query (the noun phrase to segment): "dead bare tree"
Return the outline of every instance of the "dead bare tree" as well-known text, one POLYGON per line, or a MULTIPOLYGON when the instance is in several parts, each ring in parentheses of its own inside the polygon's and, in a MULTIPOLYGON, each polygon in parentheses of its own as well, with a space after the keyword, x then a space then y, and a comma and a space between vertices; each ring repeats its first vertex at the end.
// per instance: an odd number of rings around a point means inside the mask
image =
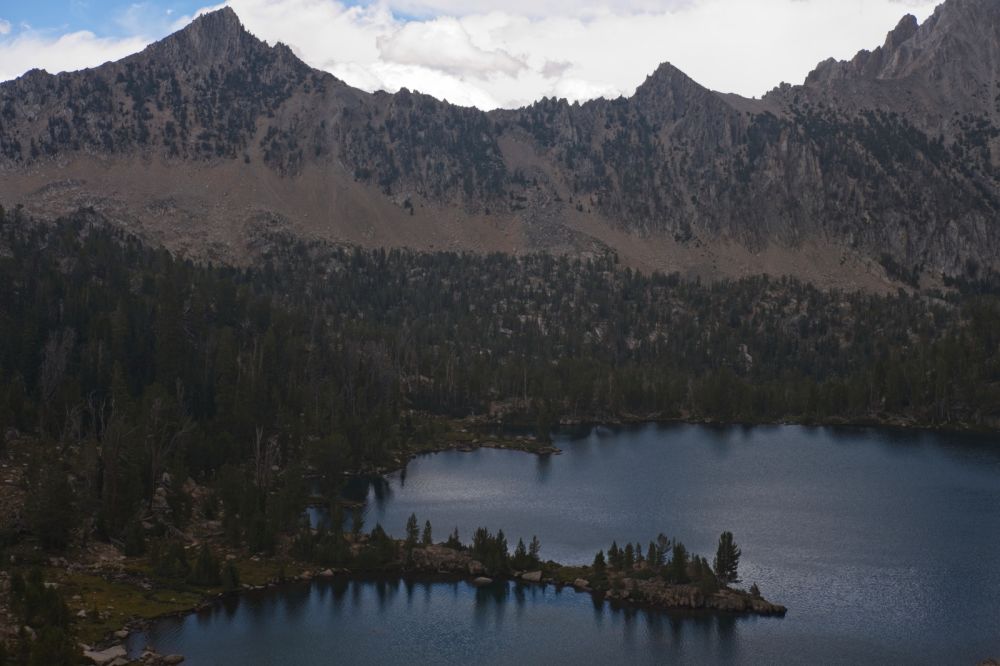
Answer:
POLYGON ((87 403, 94 425, 96 437, 99 443, 98 457, 100 468, 96 490, 114 527, 118 528, 123 527, 117 519, 122 517, 115 513, 121 510, 121 467, 126 461, 126 449, 128 440, 135 434, 136 428, 130 427, 113 397, 99 400, 92 395, 87 403))
POLYGON ((83 439, 83 420, 84 406, 81 402, 70 407, 66 407, 66 414, 59 440, 61 445, 61 451, 64 452, 72 444, 80 445, 83 439))
POLYGON ((150 475, 147 491, 148 500, 151 504, 157 481, 163 472, 166 462, 193 427, 193 420, 185 409, 183 384, 179 379, 176 384, 176 402, 173 415, 163 397, 155 397, 152 402, 146 425, 145 447, 149 462, 149 471, 150 475))
POLYGON ((49 412, 49 408, 56 391, 62 382, 65 374, 69 358, 75 343, 75 332, 70 327, 58 332, 54 331, 50 333, 45 345, 39 375, 39 386, 42 408, 41 412, 42 428, 45 429, 45 420, 49 412))
POLYGON ((263 435, 263 428, 256 428, 253 449, 254 480, 257 487, 265 490, 269 488, 273 479, 273 471, 280 463, 280 449, 277 436, 273 435, 266 439, 263 435))

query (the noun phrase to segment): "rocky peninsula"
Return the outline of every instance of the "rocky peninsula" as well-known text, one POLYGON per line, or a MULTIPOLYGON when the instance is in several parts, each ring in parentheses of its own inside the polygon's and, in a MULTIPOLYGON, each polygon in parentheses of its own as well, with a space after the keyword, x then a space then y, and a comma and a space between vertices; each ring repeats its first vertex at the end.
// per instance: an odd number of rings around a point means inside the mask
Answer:
MULTIPOLYGON (((708 588, 695 583, 672 583, 667 580, 648 563, 634 564, 630 570, 597 572, 593 566, 568 566, 549 561, 530 571, 514 571, 491 578, 480 562, 474 559, 470 552, 437 544, 416 548, 412 552, 412 563, 400 569, 402 574, 425 574, 462 577, 477 585, 486 585, 503 580, 511 580, 526 584, 569 586, 578 591, 615 604, 664 611, 705 611, 772 616, 784 616, 787 609, 750 592, 726 587, 708 588)), ((330 575, 349 573, 329 571, 330 575)))

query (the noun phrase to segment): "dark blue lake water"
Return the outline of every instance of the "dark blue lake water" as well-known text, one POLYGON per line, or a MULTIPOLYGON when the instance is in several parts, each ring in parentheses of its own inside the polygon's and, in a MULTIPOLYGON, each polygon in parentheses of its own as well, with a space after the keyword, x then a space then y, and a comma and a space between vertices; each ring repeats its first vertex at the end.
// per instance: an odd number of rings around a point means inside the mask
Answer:
POLYGON ((466 542, 478 525, 504 529, 511 544, 538 535, 544 558, 581 563, 614 540, 646 543, 660 531, 683 540, 690 549, 711 557, 720 531, 732 530, 742 548, 741 572, 746 583, 757 582, 766 597, 790 608, 786 618, 696 618, 616 611, 575 592, 507 585, 479 592, 463 583, 324 583, 252 596, 195 616, 162 622, 133 643, 150 642, 163 652, 184 652, 190 664, 463 663, 885 663, 970 664, 1000 653, 1000 442, 999 438, 875 429, 673 426, 648 426, 619 429, 597 427, 580 436, 556 439, 565 454, 544 458, 508 451, 449 452, 422 457, 383 481, 361 481, 349 490, 367 499, 366 528, 378 522, 398 536, 411 512, 431 521, 438 541, 456 526, 466 542))

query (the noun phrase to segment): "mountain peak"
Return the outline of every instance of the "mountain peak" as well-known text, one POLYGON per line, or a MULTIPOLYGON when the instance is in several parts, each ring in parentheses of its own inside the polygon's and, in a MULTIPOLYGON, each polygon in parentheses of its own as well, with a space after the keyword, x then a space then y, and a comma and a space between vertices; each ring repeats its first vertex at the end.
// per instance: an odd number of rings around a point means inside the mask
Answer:
POLYGON ((204 13, 198 16, 180 32, 198 32, 222 36, 238 34, 244 32, 244 28, 236 12, 230 6, 225 6, 220 9, 204 13))
POLYGON ((688 75, 669 62, 663 62, 648 76, 640 88, 648 86, 654 87, 666 83, 682 83, 686 84, 691 83, 697 85, 688 75))
POLYGON ((192 39, 209 39, 223 41, 237 39, 248 34, 235 11, 227 6, 220 9, 200 15, 176 35, 185 35, 192 39))
POLYGON ((681 70, 669 63, 663 63, 637 88, 633 100, 649 118, 659 121, 679 118, 692 108, 717 103, 715 95, 692 79, 681 70))
POLYGON ((919 29, 919 23, 916 17, 911 14, 906 14, 897 25, 888 35, 883 49, 892 50, 897 48, 916 34, 919 29))
POLYGON ((849 61, 840 61, 830 58, 820 63, 807 77, 806 85, 827 83, 833 80, 857 77, 870 79, 886 77, 892 64, 896 64, 896 54, 919 33, 921 28, 916 16, 908 14, 902 18, 894 29, 888 33, 884 44, 873 51, 861 50, 849 61))
POLYGON ((1000 3, 996 0, 946 0, 921 24, 911 13, 904 16, 893 30, 889 32, 883 45, 871 51, 862 50, 849 61, 828 60, 819 64, 806 80, 806 85, 825 85, 837 80, 899 80, 914 76, 931 76, 934 80, 955 83, 980 79, 989 86, 994 78, 989 69, 996 60, 1000 43, 1000 3))
POLYGON ((652 100, 687 96, 694 92, 708 91, 682 71, 667 61, 657 67, 636 90, 635 96, 636 100, 652 100))
POLYGON ((217 10, 200 15, 184 28, 149 47, 149 51, 176 61, 192 61, 200 63, 224 61, 231 61, 244 57, 249 52, 268 46, 247 31, 234 10, 227 6, 217 10))

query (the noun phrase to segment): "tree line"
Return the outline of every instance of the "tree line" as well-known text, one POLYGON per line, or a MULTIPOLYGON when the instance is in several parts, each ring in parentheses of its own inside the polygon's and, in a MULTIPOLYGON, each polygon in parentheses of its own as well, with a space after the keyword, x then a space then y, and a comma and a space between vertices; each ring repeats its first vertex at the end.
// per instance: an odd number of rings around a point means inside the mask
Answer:
MULTIPOLYGON (((644 549, 641 543, 626 543, 622 548, 614 541, 605 555, 605 550, 598 551, 590 568, 589 584, 595 589, 600 590, 623 585, 622 578, 637 578, 644 579, 659 577, 669 584, 678 585, 696 584, 704 593, 714 592, 720 588, 740 583, 738 568, 742 552, 734 539, 732 532, 726 531, 720 535, 715 556, 711 564, 704 557, 690 553, 685 545, 679 539, 670 539, 662 533, 644 549)), ((751 593, 759 597, 759 591, 754 583, 751 593)))
POLYGON ((933 425, 995 426, 1000 398, 1000 299, 988 289, 882 295, 820 290, 792 279, 759 277, 705 284, 673 275, 637 273, 619 265, 614 254, 587 260, 541 254, 522 257, 357 249, 271 237, 268 255, 249 267, 202 265, 151 247, 84 210, 52 224, 37 223, 16 209, 0 213, 0 438, 19 431, 36 439, 29 474, 31 491, 25 519, 47 548, 64 548, 77 524, 91 536, 124 544, 141 518, 155 511, 180 525, 195 516, 221 519, 228 539, 258 552, 273 550, 277 534, 295 530, 306 497, 305 470, 330 478, 363 464, 379 464, 435 436, 434 418, 490 414, 503 421, 535 425, 543 438, 560 419, 679 418, 736 421, 904 421, 933 425), (188 477, 212 490, 195 502, 181 488, 188 477))

